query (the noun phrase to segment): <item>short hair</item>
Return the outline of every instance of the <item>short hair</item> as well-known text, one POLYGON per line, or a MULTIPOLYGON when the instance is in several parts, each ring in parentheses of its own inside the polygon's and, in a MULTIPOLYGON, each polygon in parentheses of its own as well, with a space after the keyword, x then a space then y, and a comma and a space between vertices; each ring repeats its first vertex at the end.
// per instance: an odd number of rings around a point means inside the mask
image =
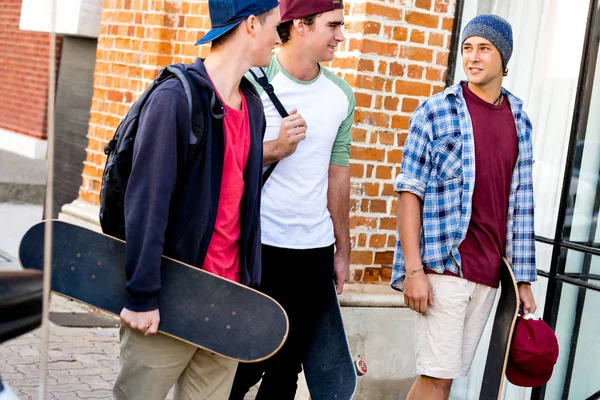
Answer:
MULTIPOLYGON (((290 35, 291 29, 293 25, 293 20, 284 22, 278 25, 277 30, 282 44, 286 43, 290 40, 291 36, 290 35)), ((316 17, 321 14, 311 14, 313 15, 306 16, 301 19, 304 24, 308 26, 313 26, 316 17)))
MULTIPOLYGON (((237 29, 239 26, 238 24, 236 27, 230 30, 221 36, 215 39, 211 43, 211 48, 215 48, 222 45, 228 41, 234 36, 237 29)), ((261 24, 265 24, 269 13, 273 11, 273 8, 260 14, 256 15, 257 18, 261 24)), ((245 20, 241 22, 243 23, 245 21, 245 20)))

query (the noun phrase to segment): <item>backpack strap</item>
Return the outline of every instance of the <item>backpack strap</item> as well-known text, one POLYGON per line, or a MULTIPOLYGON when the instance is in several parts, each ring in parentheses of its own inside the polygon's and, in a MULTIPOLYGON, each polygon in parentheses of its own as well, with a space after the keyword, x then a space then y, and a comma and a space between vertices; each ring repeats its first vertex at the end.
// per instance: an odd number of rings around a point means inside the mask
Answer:
MULTIPOLYGON (((254 78, 265 91, 282 118, 288 117, 289 115, 285 108, 280 101, 276 95, 273 87, 269 82, 267 77, 264 71, 261 67, 252 67, 249 71, 254 78)), ((263 174, 263 181, 262 185, 263 187, 277 165, 280 161, 274 161, 263 174)))
POLYGON ((249 71, 254 78, 260 85, 265 91, 271 100, 273 104, 278 111, 282 118, 288 117, 289 115, 285 108, 280 101, 276 95, 273 87, 269 82, 267 77, 264 71, 261 67, 252 67, 249 71))
POLYGON ((205 146, 206 140, 206 116, 203 107, 203 101, 196 83, 188 71, 177 65, 173 65, 166 68, 169 72, 180 80, 182 84, 188 100, 188 107, 191 118, 190 147, 189 153, 184 168, 184 176, 188 174, 191 170, 205 146))

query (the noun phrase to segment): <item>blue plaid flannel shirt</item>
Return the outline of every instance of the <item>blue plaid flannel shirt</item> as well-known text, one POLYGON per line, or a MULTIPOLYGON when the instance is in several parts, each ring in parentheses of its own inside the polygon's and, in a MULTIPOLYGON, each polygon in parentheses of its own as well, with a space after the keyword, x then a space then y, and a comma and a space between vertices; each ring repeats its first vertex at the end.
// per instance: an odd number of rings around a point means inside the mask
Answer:
MULTIPOLYGON (((474 139, 471 121, 460 83, 428 99, 416 109, 410 121, 409 134, 404 147, 401 171, 394 183, 396 192, 410 192, 422 199, 422 223, 420 246, 423 265, 441 274, 446 270, 462 276, 460 268, 461 262, 458 246, 466 236, 472 210, 472 198, 475 181, 474 139)), ((503 88, 502 93, 509 101, 514 118, 518 135, 518 157, 512 178, 507 219, 506 247, 504 255, 512 267, 517 282, 531 282, 536 280, 534 225, 532 126, 520 100, 503 88)), ((396 241, 391 288, 402 291, 405 275, 405 262, 399 240, 396 241)))

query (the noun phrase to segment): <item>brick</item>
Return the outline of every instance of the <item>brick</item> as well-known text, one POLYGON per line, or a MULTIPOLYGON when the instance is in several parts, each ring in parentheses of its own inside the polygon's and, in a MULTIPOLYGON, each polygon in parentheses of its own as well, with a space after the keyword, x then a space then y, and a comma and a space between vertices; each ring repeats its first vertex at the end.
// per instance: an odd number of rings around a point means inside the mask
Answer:
POLYGON ((439 33, 430 33, 429 36, 428 43, 430 46, 434 46, 443 47, 444 45, 444 35, 439 33))
POLYGON ((364 269, 363 282, 368 283, 379 283, 380 281, 380 270, 381 269, 377 268, 368 267, 364 269))
POLYGON ((443 13, 447 13, 448 11, 449 4, 450 0, 435 0, 434 11, 436 12, 443 13))
MULTIPOLYGON (((355 117, 354 119, 355 123, 359 123, 367 125, 372 125, 382 127, 387 127, 390 122, 390 116, 387 114, 368 111, 361 109, 355 109, 355 117)), ((429 90, 426 94, 429 95, 429 90)))
POLYGON ((361 201, 358 201, 354 199, 351 199, 350 202, 350 213, 356 213, 360 211, 361 211, 361 201))
POLYGON ((113 90, 109 90, 111 91, 108 91, 108 100, 116 102, 121 102, 123 98, 123 94, 121 92, 113 90))
POLYGON ((404 94, 414 96, 430 96, 431 85, 427 83, 398 80, 396 83, 395 92, 398 94, 404 94))
POLYGON ((376 76, 365 75, 359 74, 356 81, 356 87, 370 90, 379 91, 383 90, 384 84, 384 79, 380 77, 376 76))
POLYGON ((358 238, 358 242, 360 247, 365 247, 366 245, 366 241, 367 235, 364 233, 360 233, 358 238))
POLYGON ((442 22, 442 29, 451 32, 453 28, 454 19, 452 18, 444 18, 442 22))
POLYGON ((392 175, 392 168, 388 166, 377 166, 376 171, 376 178, 385 180, 387 179, 391 179, 392 175))
POLYGON ((354 58, 348 57, 337 57, 333 59, 332 63, 332 67, 337 68, 347 69, 351 69, 355 67, 356 65, 356 61, 354 58))
POLYGON ((389 217, 391 218, 381 218, 380 221, 380 230, 391 230, 395 231, 397 229, 396 224, 396 218, 393 218, 389 217))
POLYGON ((420 103, 418 99, 407 97, 405 97, 402 102, 402 106, 401 111, 405 112, 409 112, 411 113, 417 108, 420 103))
POLYGON ((380 35, 387 39, 389 39, 391 40, 393 36, 393 27, 388 25, 386 25, 385 27, 384 25, 383 33, 384 34, 380 35))
POLYGON ((360 203, 360 211, 364 213, 367 213, 369 210, 369 200, 365 199, 362 199, 360 203))
POLYGON ((410 39, 410 41, 415 43, 424 44, 425 42, 425 33, 422 31, 413 29, 411 32, 410 39))
MULTIPOLYGON (((395 196, 397 195, 395 191, 394 192, 394 188, 393 184, 389 183, 391 184, 384 184, 383 187, 381 195, 384 196, 390 197, 391 196, 395 196)), ((379 228, 384 229, 382 224, 379 228)))
POLYGON ((416 0, 415 3, 415 7, 418 8, 426 10, 430 10, 432 5, 432 0, 416 0))
POLYGON ((438 27, 439 18, 433 15, 415 11, 407 12, 406 18, 406 22, 410 25, 416 25, 430 28, 434 28, 438 27))
POLYGON ((352 132, 353 142, 364 142, 366 141, 367 131, 364 129, 354 127, 352 132))
POLYGON ((371 21, 367 21, 364 25, 363 32, 363 34, 367 35, 371 34, 376 35, 380 33, 381 28, 381 24, 378 22, 371 21))
POLYGON ((377 218, 358 216, 351 216, 350 219, 350 227, 353 229, 373 229, 377 227, 377 218))
POLYGON ((387 73, 387 69, 388 63, 385 61, 379 61, 377 70, 379 74, 386 75, 387 73))
POLYGON ((350 258, 350 262, 351 264, 362 265, 371 265, 373 261, 373 252, 369 251, 352 251, 351 254, 350 258))
POLYGON ((380 269, 380 273, 382 282, 384 282, 388 283, 391 281, 392 273, 392 267, 390 266, 381 266, 380 269))
POLYGON ((386 244, 386 235, 384 234, 372 234, 369 241, 369 246, 373 248, 380 248, 385 246, 386 244))
POLYGON ((386 162, 391 163, 401 163, 402 159, 402 150, 394 149, 393 150, 389 150, 388 149, 386 162))
POLYGON ((426 74, 425 76, 427 80, 434 81, 440 81, 441 79, 442 74, 442 70, 430 67, 426 67, 426 74))
POLYGON ((387 96, 384 100, 384 108, 387 110, 392 111, 396 111, 398 108, 399 102, 399 98, 395 97, 391 97, 387 96))
POLYGON ((433 86, 432 87, 432 95, 442 92, 445 88, 445 86, 439 85, 435 85, 433 86))
POLYGON ((372 95, 364 93, 356 92, 355 94, 356 106, 359 107, 363 107, 367 108, 371 106, 372 100, 372 95))
POLYGON ((406 58, 414 61, 431 62, 433 59, 433 50, 414 46, 400 46, 399 58, 406 58))
MULTIPOLYGON (((363 184, 364 191, 366 196, 373 197, 379 196, 380 184, 381 183, 376 183, 368 182, 363 184)), ((367 171, 367 176, 371 176, 368 170, 367 171)), ((372 164, 370 167, 373 168, 372 164)))
POLYGON ((358 71, 363 72, 372 72, 375 70, 374 61, 370 59, 360 59, 358 62, 357 67, 358 71))
POLYGON ((436 57, 436 64, 447 68, 448 62, 449 53, 443 52, 445 53, 438 53, 436 57))
POLYGON ((362 164, 354 163, 350 163, 350 176, 354 178, 362 178, 364 175, 364 165, 362 164))
POLYGON ((351 150, 350 158, 354 160, 383 161, 385 154, 385 150, 381 149, 378 149, 370 147, 360 147, 352 145, 351 150))
POLYGON ((424 70, 424 67, 417 65, 409 65, 408 68, 407 76, 414 79, 422 79, 424 70))
POLYGON ((398 8, 385 6, 373 3, 369 1, 370 2, 366 2, 366 7, 365 14, 368 16, 372 15, 381 16, 387 19, 395 21, 400 21, 402 18, 402 10, 398 8))
POLYGON ((371 213, 386 213, 387 211, 387 203, 383 200, 370 200, 369 205, 368 211, 371 213))
POLYGON ((362 278, 363 270, 361 269, 355 269, 352 276, 352 280, 355 282, 360 282, 362 278))
POLYGON ((379 252, 375 253, 375 264, 392 264, 393 262, 393 255, 394 255, 393 251, 386 251, 384 252, 379 252))
POLYGON ((378 143, 382 145, 394 145, 395 143, 395 139, 396 135, 394 133, 386 132, 377 132, 373 135, 377 137, 375 143, 378 143))
POLYGON ((368 39, 364 39, 362 45, 362 49, 363 53, 367 54, 372 53, 377 54, 382 56, 395 57, 398 53, 398 45, 394 43, 386 43, 372 40, 368 39))
POLYGON ((397 62, 393 62, 391 63, 390 64, 390 75, 393 76, 404 76, 404 72, 405 68, 403 64, 397 62))
POLYGON ((393 39, 396 41, 406 41, 408 37, 408 29, 404 27, 394 27, 393 32, 393 39))

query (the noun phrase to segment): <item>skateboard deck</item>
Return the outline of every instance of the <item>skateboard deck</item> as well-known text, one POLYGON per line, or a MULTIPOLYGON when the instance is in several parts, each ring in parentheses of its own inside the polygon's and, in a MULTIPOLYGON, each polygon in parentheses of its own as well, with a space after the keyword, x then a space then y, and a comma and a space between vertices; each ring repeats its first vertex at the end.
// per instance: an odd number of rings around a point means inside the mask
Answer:
MULTIPOLYGON (((335 286, 332 280, 331 289, 323 312, 317 325, 312 343, 303 365, 306 381, 312 400, 347 400, 351 399, 356 389, 357 381, 357 374, 350 350, 343 323, 342 317, 335 286)), ((362 367, 366 373, 366 366, 362 367)))
MULTIPOLYGON (((158 294, 160 317, 159 332, 194 345, 225 357, 243 362, 256 362, 270 357, 280 349, 288 335, 288 322, 286 313, 277 302, 257 291, 164 256, 161 265, 161 289, 158 294)), ((60 221, 52 220, 53 237, 52 256, 52 291, 62 296, 90 305, 118 317, 128 296, 125 287, 125 242, 98 232, 60 221)), ((43 270, 44 240, 44 221, 30 228, 23 237, 19 250, 19 260, 22 268, 43 270)))
POLYGON ((520 304, 518 289, 512 270, 505 258, 503 261, 500 278, 501 292, 493 323, 489 348, 486 361, 480 394, 480 400, 501 399, 506 368, 510 350, 510 345, 519 310, 520 304))

